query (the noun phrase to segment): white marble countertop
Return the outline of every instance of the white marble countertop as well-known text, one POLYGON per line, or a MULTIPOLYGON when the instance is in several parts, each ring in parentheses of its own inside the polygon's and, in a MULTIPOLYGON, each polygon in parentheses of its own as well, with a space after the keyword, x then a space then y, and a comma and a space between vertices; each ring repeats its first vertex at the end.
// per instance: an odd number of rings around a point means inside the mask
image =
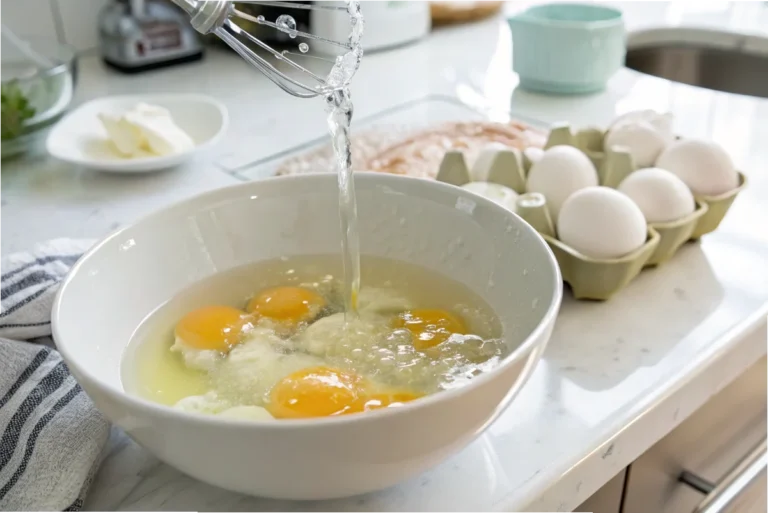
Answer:
MULTIPOLYGON (((469 26, 440 30, 421 43, 403 49, 367 56, 352 88, 359 118, 432 93, 449 94, 548 122, 567 120, 575 124, 604 124, 617 114, 642 107, 674 111, 679 134, 712 138, 725 146, 750 180, 718 231, 684 248, 672 261, 657 270, 645 271, 632 285, 608 303, 576 302, 567 296, 550 345, 532 378, 507 412, 472 444, 430 472, 390 490, 344 500, 315 503, 288 503, 247 497, 202 484, 161 463, 115 429, 85 507, 97 510, 406 510, 473 511, 496 510, 570 511, 764 354, 768 295, 768 150, 768 101, 698 89, 623 70, 616 75, 604 93, 586 97, 549 97, 518 90, 510 68, 511 40, 508 28, 500 18, 469 26)), ((76 169, 40 156, 2 164, 2 254, 24 249, 39 240, 56 237, 98 237, 160 206, 203 191, 237 182, 227 171, 325 133, 322 108, 317 102, 289 98, 231 55, 213 51, 200 63, 134 76, 121 76, 105 70, 96 57, 82 58, 77 100, 128 92, 203 92, 221 99, 230 108, 231 126, 228 138, 189 166, 152 175, 117 176, 76 169)), ((630 29, 658 24, 666 26, 718 26, 759 33, 768 15, 761 4, 710 2, 696 8, 652 3, 623 4, 630 29)))

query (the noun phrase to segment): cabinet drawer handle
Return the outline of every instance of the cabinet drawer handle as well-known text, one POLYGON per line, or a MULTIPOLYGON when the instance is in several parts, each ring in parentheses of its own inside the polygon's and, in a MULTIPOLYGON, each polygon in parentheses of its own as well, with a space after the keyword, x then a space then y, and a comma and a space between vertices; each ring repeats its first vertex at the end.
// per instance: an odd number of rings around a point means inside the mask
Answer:
POLYGON ((753 449, 732 469, 717 483, 713 484, 689 472, 683 472, 679 479, 686 484, 699 491, 707 494, 703 501, 694 509, 692 513, 725 513, 728 506, 735 500, 765 471, 768 464, 768 456, 766 439, 764 439, 753 449))

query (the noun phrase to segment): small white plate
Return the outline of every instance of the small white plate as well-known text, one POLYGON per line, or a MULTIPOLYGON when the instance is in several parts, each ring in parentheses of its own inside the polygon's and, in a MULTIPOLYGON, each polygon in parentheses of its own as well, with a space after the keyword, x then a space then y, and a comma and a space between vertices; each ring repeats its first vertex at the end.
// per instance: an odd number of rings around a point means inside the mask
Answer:
POLYGON ((192 94, 163 94, 159 95, 132 95, 105 97, 85 103, 64 117, 53 129, 47 139, 47 151, 55 158, 95 170, 119 173, 135 173, 155 171, 178 165, 190 159, 195 153, 219 140, 227 129, 228 117, 226 107, 220 102, 210 97, 192 94), (191 136, 196 146, 188 151, 173 155, 136 158, 125 158, 114 150, 105 130, 98 117, 99 113, 119 114, 142 102, 163 107, 169 110, 176 124, 191 136))

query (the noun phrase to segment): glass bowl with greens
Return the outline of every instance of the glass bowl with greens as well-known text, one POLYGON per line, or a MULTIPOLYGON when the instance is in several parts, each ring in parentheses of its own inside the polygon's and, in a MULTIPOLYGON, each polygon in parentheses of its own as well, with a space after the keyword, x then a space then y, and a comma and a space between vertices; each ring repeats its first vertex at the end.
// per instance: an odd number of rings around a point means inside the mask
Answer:
POLYGON ((1 116, 1 138, 2 158, 17 155, 33 147, 39 139, 45 128, 55 123, 67 109, 73 97, 77 72, 75 53, 72 48, 53 40, 30 39, 24 38, 20 44, 11 44, 3 37, 1 68, 2 83, 1 116))

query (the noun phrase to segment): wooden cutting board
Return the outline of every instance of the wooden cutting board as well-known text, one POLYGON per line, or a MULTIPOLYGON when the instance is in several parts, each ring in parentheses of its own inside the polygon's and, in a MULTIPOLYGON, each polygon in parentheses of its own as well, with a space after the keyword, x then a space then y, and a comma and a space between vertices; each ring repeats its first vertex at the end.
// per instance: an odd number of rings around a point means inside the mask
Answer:
POLYGON ((430 9, 432 13, 432 25, 444 25, 456 23, 464 23, 483 19, 496 14, 504 4, 504 0, 431 0, 430 5, 430 9))

